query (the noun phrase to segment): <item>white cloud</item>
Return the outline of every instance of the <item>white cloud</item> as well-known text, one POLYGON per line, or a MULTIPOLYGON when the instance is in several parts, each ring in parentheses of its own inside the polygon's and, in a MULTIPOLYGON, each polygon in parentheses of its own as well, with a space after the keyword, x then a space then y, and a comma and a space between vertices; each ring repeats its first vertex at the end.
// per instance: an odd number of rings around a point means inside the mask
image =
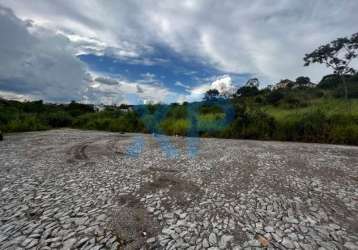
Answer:
POLYGON ((177 81, 173 84, 176 86, 178 86, 184 88, 185 90, 189 90, 190 88, 190 86, 183 83, 179 81, 177 81))
POLYGON ((122 103, 133 104, 143 103, 148 102, 156 103, 160 102, 165 103, 175 102, 179 95, 173 92, 168 89, 158 85, 154 84, 143 83, 141 80, 137 81, 130 81, 125 79, 121 79, 112 77, 106 77, 97 72, 91 72, 91 78, 95 79, 90 85, 84 92, 82 101, 89 103, 101 103, 110 105, 115 104, 117 105, 122 103), (109 83, 115 83, 117 84, 108 84, 109 83), (99 78, 102 81, 98 81, 99 78))
POLYGON ((11 10, 0 7, 0 88, 1 90, 22 95, 29 95, 35 98, 41 98, 46 100, 67 101, 79 98, 81 91, 86 87, 86 67, 75 55, 70 43, 66 37, 54 33, 46 29, 35 27, 29 27, 27 22, 19 20, 11 10))
MULTIPOLYGON (((276 82, 284 78, 295 78, 301 75, 306 75, 316 81, 329 71, 323 66, 303 67, 303 55, 320 45, 338 37, 349 35, 357 31, 354 24, 358 22, 358 2, 354 0, 303 0, 299 1, 281 0, 258 0, 226 1, 222 3, 215 0, 179 1, 174 0, 162 1, 151 0, 113 1, 105 1, 100 0, 84 1, 63 0, 59 1, 38 0, 30 2, 13 0, 0 0, 0 3, 13 9, 22 20, 32 19, 35 25, 45 27, 47 32, 40 32, 20 34, 25 28, 20 32, 12 31, 9 38, 1 36, 0 42, 23 41, 20 50, 15 46, 17 53, 24 54, 24 44, 29 44, 31 49, 36 55, 21 57, 6 64, 0 75, 14 78, 14 73, 21 78, 32 79, 30 83, 35 85, 38 91, 56 93, 55 97, 69 93, 71 97, 81 89, 81 79, 84 69, 68 51, 70 46, 76 49, 75 54, 84 53, 105 54, 143 64, 152 65, 159 62, 147 57, 156 44, 164 45, 179 53, 184 57, 197 56, 204 62, 221 70, 234 73, 249 73, 256 76, 265 84, 276 82), (15 64, 19 61, 26 65, 35 65, 33 70, 25 71, 15 64), (43 77, 38 85, 30 74, 37 75, 41 70, 43 77), (51 72, 45 73, 44 67, 52 63, 56 65, 51 72), (58 34, 45 35, 51 29, 58 34), (61 77, 55 72, 65 72, 61 77), (77 84, 67 84, 70 79, 77 84), (65 66, 70 68, 68 75, 65 66), (52 86, 60 86, 54 90, 52 86), (44 87, 46 81, 49 87, 44 87), (33 39, 41 41, 35 43, 33 39), (56 64, 60 61, 66 63, 56 64), (55 48, 60 48, 61 53, 55 48)), ((206 86, 202 86, 192 90, 192 94, 201 93, 206 86)), ((8 56, 2 52, 0 62, 5 62, 8 56)), ((0 22, 0 28, 5 26, 0 22)))
POLYGON ((358 2, 354 0, 319 0, 315 1, 307 0, 298 1, 280 0, 258 0, 226 1, 224 5, 215 0, 181 1, 157 1, 153 0, 143 1, 139 0, 127 1, 72 1, 68 0, 56 1, 38 0, 28 5, 23 1, 0 0, 4 4, 11 7, 24 19, 31 19, 41 24, 64 33, 83 51, 96 51, 100 53, 112 53, 120 57, 139 57, 152 49, 151 44, 165 44, 183 55, 196 55, 220 69, 236 73, 251 73, 267 81, 277 81, 283 78, 294 78, 300 75, 308 75, 317 80, 328 71, 323 67, 303 68, 302 57, 308 52, 323 43, 340 36, 349 35, 357 31, 353 24, 358 22, 358 2))
POLYGON ((0 91, 0 99, 3 98, 9 100, 26 101, 31 101, 33 100, 31 96, 26 95, 18 94, 11 92, 4 91, 0 91))
POLYGON ((210 89, 217 89, 221 95, 227 96, 234 93, 236 89, 232 81, 232 78, 228 75, 221 75, 223 76, 219 76, 212 80, 212 82, 206 83, 196 87, 190 89, 190 93, 187 99, 189 101, 196 101, 201 100, 204 96, 205 93, 210 89))
POLYGON ((231 77, 227 75, 225 75, 212 82, 211 87, 213 89, 217 89, 221 95, 228 95, 233 94, 236 88, 235 87, 233 84, 231 77))

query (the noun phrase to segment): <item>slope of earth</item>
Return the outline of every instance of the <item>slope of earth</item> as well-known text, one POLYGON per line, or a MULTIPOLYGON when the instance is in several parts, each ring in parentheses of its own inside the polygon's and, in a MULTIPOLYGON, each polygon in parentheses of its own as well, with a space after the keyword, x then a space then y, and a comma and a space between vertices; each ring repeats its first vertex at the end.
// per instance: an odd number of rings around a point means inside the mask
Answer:
POLYGON ((358 147, 313 144, 213 139, 201 139, 133 134, 122 134, 64 129, 42 132, 25 133, 8 135, 0 144, 0 249, 213 249, 358 249, 358 147))

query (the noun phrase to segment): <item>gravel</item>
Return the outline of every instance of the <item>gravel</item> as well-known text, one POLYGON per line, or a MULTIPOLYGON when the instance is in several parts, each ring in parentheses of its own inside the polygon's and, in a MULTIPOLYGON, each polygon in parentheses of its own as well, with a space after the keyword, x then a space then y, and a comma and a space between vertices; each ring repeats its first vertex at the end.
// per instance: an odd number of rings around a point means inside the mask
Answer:
POLYGON ((358 147, 316 144, 213 139, 193 139, 188 148, 188 138, 176 137, 155 137, 151 135, 110 133, 104 132, 65 129, 40 132, 22 133, 7 135, 0 145, 0 249, 208 249, 358 249, 358 147), (199 147, 196 156, 187 152, 195 145, 199 147), (136 225, 135 229, 123 225, 136 225))

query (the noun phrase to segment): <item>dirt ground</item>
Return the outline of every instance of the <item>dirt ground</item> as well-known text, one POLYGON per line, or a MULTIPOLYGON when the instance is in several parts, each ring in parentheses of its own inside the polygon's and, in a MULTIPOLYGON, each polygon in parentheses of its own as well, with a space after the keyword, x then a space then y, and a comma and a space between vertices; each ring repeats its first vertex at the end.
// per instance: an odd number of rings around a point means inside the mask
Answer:
POLYGON ((133 134, 123 134, 65 129, 40 132, 22 133, 7 135, 0 143, 0 249, 222 249, 358 249, 358 147, 316 144, 242 140, 204 139, 133 134))

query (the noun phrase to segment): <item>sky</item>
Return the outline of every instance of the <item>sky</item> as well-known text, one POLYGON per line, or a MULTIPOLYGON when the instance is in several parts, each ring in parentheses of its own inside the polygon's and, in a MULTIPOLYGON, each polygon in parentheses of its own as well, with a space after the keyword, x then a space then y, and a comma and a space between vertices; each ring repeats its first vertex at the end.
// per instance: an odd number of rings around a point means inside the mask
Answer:
POLYGON ((222 0, 161 0, 90 0, 84 1, 62 0, 0 0, 0 97, 22 100, 36 100, 41 99, 47 102, 65 103, 73 100, 85 103, 104 104, 139 104, 151 102, 167 103, 200 100, 208 89, 215 88, 222 93, 231 93, 249 79, 255 77, 259 79, 262 86, 275 83, 283 79, 294 79, 300 76, 309 76, 313 82, 317 82, 326 74, 331 72, 322 65, 304 67, 302 58, 320 45, 339 37, 348 36, 357 32, 358 16, 358 1, 354 0, 222 0))

